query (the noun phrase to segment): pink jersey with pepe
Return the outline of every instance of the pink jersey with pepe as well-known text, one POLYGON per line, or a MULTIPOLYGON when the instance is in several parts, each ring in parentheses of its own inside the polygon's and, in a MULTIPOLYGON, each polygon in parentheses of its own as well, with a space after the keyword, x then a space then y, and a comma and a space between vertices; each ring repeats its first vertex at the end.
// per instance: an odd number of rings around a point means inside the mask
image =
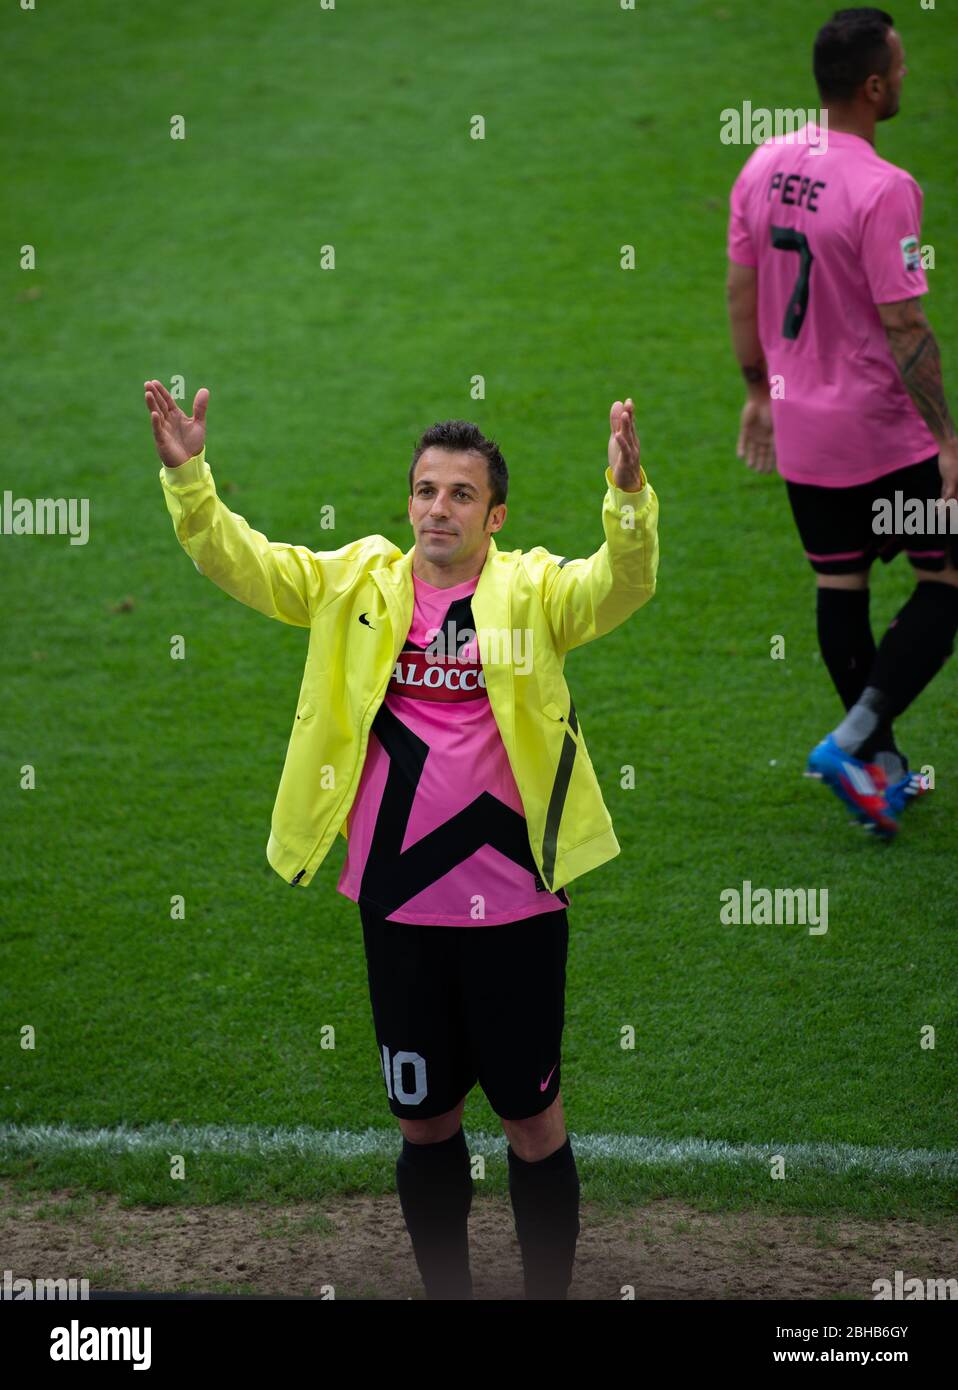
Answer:
POLYGON ((781 397, 773 388, 771 406, 778 471, 790 481, 828 487, 847 487, 865 483, 936 454, 938 446, 907 393, 890 350, 876 305, 914 298, 928 292, 920 260, 921 190, 906 171, 881 158, 866 139, 846 132, 820 131, 812 124, 791 137, 777 137, 754 150, 731 189, 727 255, 732 261, 757 268, 758 330, 770 378, 780 378, 781 397), (818 139, 827 147, 815 153, 818 139))
POLYGON ((473 625, 471 601, 479 576, 447 589, 435 588, 413 575, 415 595, 412 624, 371 729, 361 780, 347 821, 348 851, 337 887, 340 892, 397 922, 469 927, 497 925, 564 908, 571 902, 564 887, 556 896, 545 889, 533 859, 521 800, 488 699, 473 625), (438 661, 434 634, 442 630, 443 659, 438 661))

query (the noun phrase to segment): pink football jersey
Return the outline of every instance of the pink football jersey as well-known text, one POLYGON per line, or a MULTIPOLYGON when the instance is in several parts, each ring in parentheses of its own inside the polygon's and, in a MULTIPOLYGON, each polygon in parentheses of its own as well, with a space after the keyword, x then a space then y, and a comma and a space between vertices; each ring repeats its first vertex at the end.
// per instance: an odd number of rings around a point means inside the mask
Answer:
POLYGON ((771 405, 778 471, 788 480, 828 487, 860 485, 936 454, 937 444, 906 391, 875 305, 915 298, 928 292, 919 252, 922 194, 910 174, 880 157, 869 142, 857 135, 806 126, 802 132, 769 140, 753 152, 732 187, 727 247, 730 260, 757 268, 758 330, 773 388, 771 405))
POLYGON ((571 902, 566 888, 554 895, 544 888, 532 855, 522 802, 489 701, 473 625, 471 601, 479 576, 449 588, 435 588, 414 575, 414 610, 410 630, 371 729, 363 773, 347 823, 348 851, 337 887, 346 896, 382 911, 387 920, 441 926, 475 927, 497 925, 560 910, 571 902), (436 632, 443 633, 444 659, 437 661, 436 632))

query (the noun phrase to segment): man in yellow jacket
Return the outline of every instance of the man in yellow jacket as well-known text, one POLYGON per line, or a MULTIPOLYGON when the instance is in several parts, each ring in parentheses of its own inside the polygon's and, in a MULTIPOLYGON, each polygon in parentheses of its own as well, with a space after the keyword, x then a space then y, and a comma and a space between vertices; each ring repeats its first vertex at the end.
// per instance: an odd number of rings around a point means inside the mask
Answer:
POLYGON ((506 521, 507 467, 498 446, 465 420, 437 423, 420 436, 410 465, 408 511, 416 542, 406 553, 378 534, 326 552, 270 541, 220 501, 205 454, 206 389, 198 392, 189 418, 155 379, 145 384, 164 494, 177 537, 199 571, 236 598, 270 617, 310 630, 308 657, 267 845, 267 860, 288 884, 306 887, 340 833, 348 848, 337 888, 359 904, 373 1014, 387 1098, 404 1136, 396 1172, 400 1202, 428 1297, 471 1298, 467 1227, 473 1185, 461 1117, 468 1092, 479 1081, 506 1132, 510 1188, 528 1298, 566 1298, 579 1230, 579 1182, 559 1092, 568 932, 566 883, 620 853, 562 670, 566 652, 615 628, 653 596, 658 562, 657 499, 640 466, 632 400, 613 403, 602 520, 606 541, 588 558, 561 557, 544 549, 501 551, 493 538, 506 521))

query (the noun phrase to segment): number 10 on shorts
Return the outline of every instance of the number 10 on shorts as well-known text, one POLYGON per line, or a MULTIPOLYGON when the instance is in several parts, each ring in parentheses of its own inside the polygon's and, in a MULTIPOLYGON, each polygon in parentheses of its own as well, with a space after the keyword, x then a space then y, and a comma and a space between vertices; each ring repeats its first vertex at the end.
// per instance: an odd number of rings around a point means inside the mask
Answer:
POLYGON ((389 1047, 382 1045, 382 1069, 389 1099, 395 1099, 403 1104, 412 1105, 420 1103, 427 1094, 426 1063, 419 1053, 407 1051, 397 1051, 390 1060, 389 1047), (414 1082, 415 1090, 406 1091, 404 1080, 404 1068, 412 1068, 412 1077, 406 1070, 406 1076, 414 1082))

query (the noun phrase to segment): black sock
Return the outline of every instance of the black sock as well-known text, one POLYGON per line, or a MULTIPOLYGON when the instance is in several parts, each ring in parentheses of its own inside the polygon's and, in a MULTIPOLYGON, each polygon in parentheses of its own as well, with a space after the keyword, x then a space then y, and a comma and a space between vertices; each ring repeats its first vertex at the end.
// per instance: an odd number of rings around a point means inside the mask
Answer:
POLYGON ((428 1298, 442 1300, 473 1298, 469 1260, 467 1218, 471 1206, 473 1191, 469 1154, 462 1126, 447 1140, 431 1144, 413 1144, 403 1137, 403 1148, 396 1165, 397 1187, 404 1218, 412 1241, 414 1254, 428 1298))
POLYGON ((579 1204, 580 1186, 571 1142, 568 1137, 562 1147, 541 1161, 524 1161, 507 1145, 510 1190, 524 1273, 526 1299, 565 1299, 571 1282, 577 1237, 579 1233, 579 1204))
POLYGON ((818 587, 817 592, 817 631, 821 653, 834 685, 846 710, 856 703, 863 690, 876 653, 869 617, 870 591, 818 587))
POLYGON ((958 587, 938 581, 924 580, 918 583, 912 595, 889 626, 880 644, 863 694, 833 734, 840 747, 857 756, 880 725, 898 718, 910 705, 941 668, 953 650, 955 637, 958 632, 958 587))
MULTIPOLYGON (((817 591, 817 630, 821 653, 834 685, 847 711, 860 699, 876 655, 876 650, 869 617, 870 589, 854 590, 819 587, 817 591)), ((895 757, 900 762, 902 774, 907 768, 907 761, 897 748, 890 722, 884 721, 877 726, 857 755, 870 762, 880 753, 887 755, 881 759, 891 773, 890 780, 896 780, 895 757)))
POLYGON ((958 587, 940 581, 922 580, 890 625, 880 644, 867 684, 879 688, 888 695, 892 717, 896 718, 908 708, 943 665, 952 652, 958 627, 958 587))

